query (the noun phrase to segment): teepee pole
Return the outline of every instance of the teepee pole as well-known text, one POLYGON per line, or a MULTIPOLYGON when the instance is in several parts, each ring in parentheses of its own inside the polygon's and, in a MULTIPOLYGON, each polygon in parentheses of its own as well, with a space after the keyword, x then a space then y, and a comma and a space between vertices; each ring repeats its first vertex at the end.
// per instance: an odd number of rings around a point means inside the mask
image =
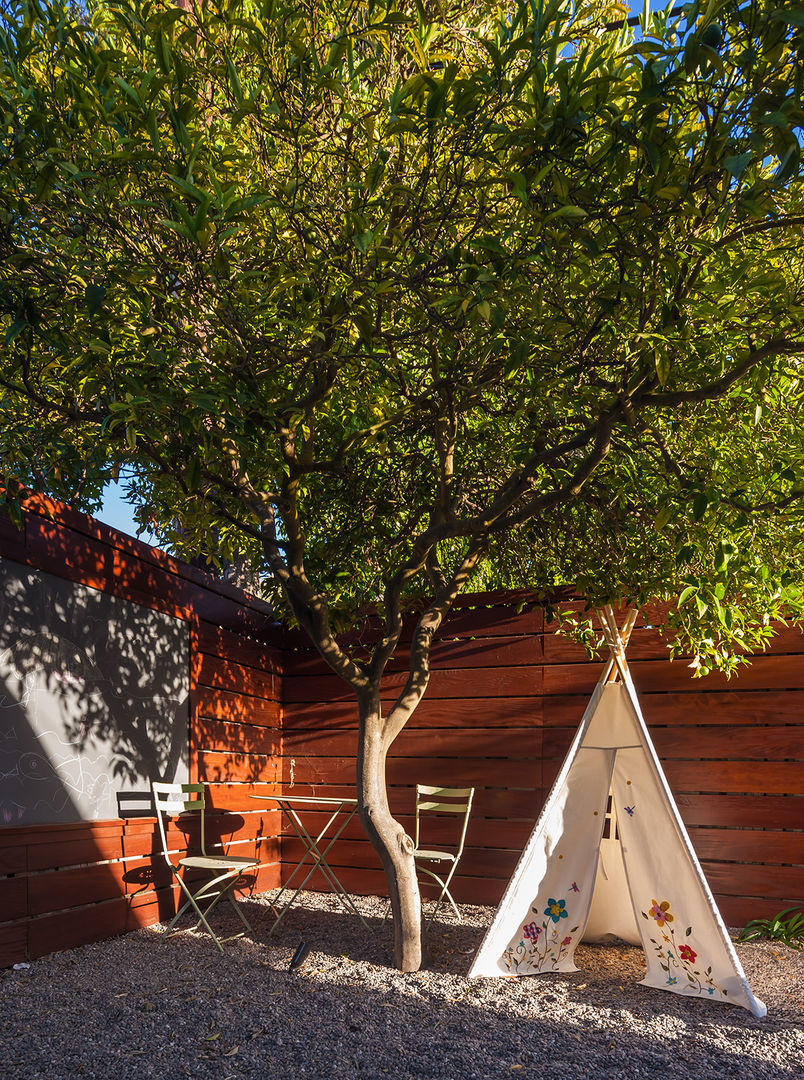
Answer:
POLYGON ((603 678, 604 683, 615 682, 618 675, 625 682, 628 667, 625 651, 637 618, 638 610, 633 607, 628 610, 622 629, 619 629, 613 608, 610 604, 596 611, 603 630, 603 634, 610 651, 610 657, 603 678))

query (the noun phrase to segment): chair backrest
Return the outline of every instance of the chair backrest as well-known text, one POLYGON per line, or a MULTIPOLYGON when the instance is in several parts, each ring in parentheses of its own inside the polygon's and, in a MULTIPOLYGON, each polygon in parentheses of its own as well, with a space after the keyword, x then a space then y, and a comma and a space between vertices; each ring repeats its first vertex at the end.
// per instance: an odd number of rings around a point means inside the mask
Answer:
POLYGON ((200 842, 202 855, 206 855, 205 845, 204 822, 205 797, 203 784, 191 784, 152 782, 153 799, 161 838, 164 856, 167 862, 171 863, 167 837, 166 822, 172 817, 191 812, 200 811, 200 842))
POLYGON ((460 827, 456 856, 456 860, 462 852, 475 789, 434 786, 418 784, 416 788, 416 822, 415 847, 420 847, 420 824, 422 815, 441 814, 463 815, 460 827))

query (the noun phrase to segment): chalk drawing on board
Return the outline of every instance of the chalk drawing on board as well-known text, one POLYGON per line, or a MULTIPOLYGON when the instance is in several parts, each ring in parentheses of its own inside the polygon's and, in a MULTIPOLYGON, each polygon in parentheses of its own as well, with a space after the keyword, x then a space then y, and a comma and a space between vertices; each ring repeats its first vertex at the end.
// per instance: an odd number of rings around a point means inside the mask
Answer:
POLYGON ((189 679, 189 630, 187 622, 0 558, 0 826, 113 818, 118 815, 118 794, 146 789, 152 779, 186 780, 189 679))

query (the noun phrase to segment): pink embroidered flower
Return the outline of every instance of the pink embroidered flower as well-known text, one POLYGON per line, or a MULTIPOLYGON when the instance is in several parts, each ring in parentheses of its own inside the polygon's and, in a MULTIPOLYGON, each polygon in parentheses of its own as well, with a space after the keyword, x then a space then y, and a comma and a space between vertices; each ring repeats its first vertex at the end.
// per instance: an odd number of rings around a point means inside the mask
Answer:
POLYGON ((697 957, 697 953, 693 949, 686 945, 681 945, 679 948, 679 952, 682 959, 690 963, 694 963, 697 957))
POLYGON ((568 936, 563 939, 562 943, 562 946, 566 946, 570 944, 572 940, 573 939, 569 936, 568 936))
POLYGON ((660 903, 656 900, 652 898, 652 905, 649 911, 649 915, 657 922, 658 926, 662 927, 667 923, 674 921, 674 916, 669 912, 670 904, 667 900, 660 903))
POLYGON ((523 926, 523 933, 524 937, 536 941, 543 930, 534 922, 532 922, 523 926))

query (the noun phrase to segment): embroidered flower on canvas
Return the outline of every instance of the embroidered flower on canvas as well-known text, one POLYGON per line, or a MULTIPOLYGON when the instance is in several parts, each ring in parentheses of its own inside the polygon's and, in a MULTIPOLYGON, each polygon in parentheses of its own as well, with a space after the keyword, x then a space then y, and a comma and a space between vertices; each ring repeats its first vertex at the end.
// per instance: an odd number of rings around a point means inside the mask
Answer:
POLYGON ((565 960, 581 925, 574 925, 565 929, 566 936, 562 938, 558 926, 562 919, 571 918, 564 899, 550 898, 543 913, 547 918, 539 923, 538 914, 544 901, 538 898, 531 911, 537 918, 523 925, 520 932, 523 938, 511 944, 502 954, 501 961, 509 971, 522 974, 546 971, 557 971, 565 960))
POLYGON ((551 918, 554 923, 558 923, 563 918, 568 918, 568 913, 566 910, 566 903, 565 899, 557 900, 549 897, 547 906, 544 911, 544 914, 551 918))
POLYGON ((663 927, 666 923, 674 922, 674 917, 670 912, 670 905, 669 901, 662 901, 660 904, 657 900, 652 899, 652 905, 649 910, 649 915, 657 922, 658 926, 663 927))
POLYGON ((647 911, 640 911, 646 921, 654 920, 663 931, 655 937, 648 935, 659 966, 665 973, 667 987, 679 986, 679 980, 687 992, 729 1000, 729 992, 716 984, 711 964, 705 967, 706 960, 699 961, 700 954, 688 944, 679 944, 678 937, 690 939, 693 934, 693 926, 672 926, 675 917, 670 913, 670 902, 653 899, 647 911))

